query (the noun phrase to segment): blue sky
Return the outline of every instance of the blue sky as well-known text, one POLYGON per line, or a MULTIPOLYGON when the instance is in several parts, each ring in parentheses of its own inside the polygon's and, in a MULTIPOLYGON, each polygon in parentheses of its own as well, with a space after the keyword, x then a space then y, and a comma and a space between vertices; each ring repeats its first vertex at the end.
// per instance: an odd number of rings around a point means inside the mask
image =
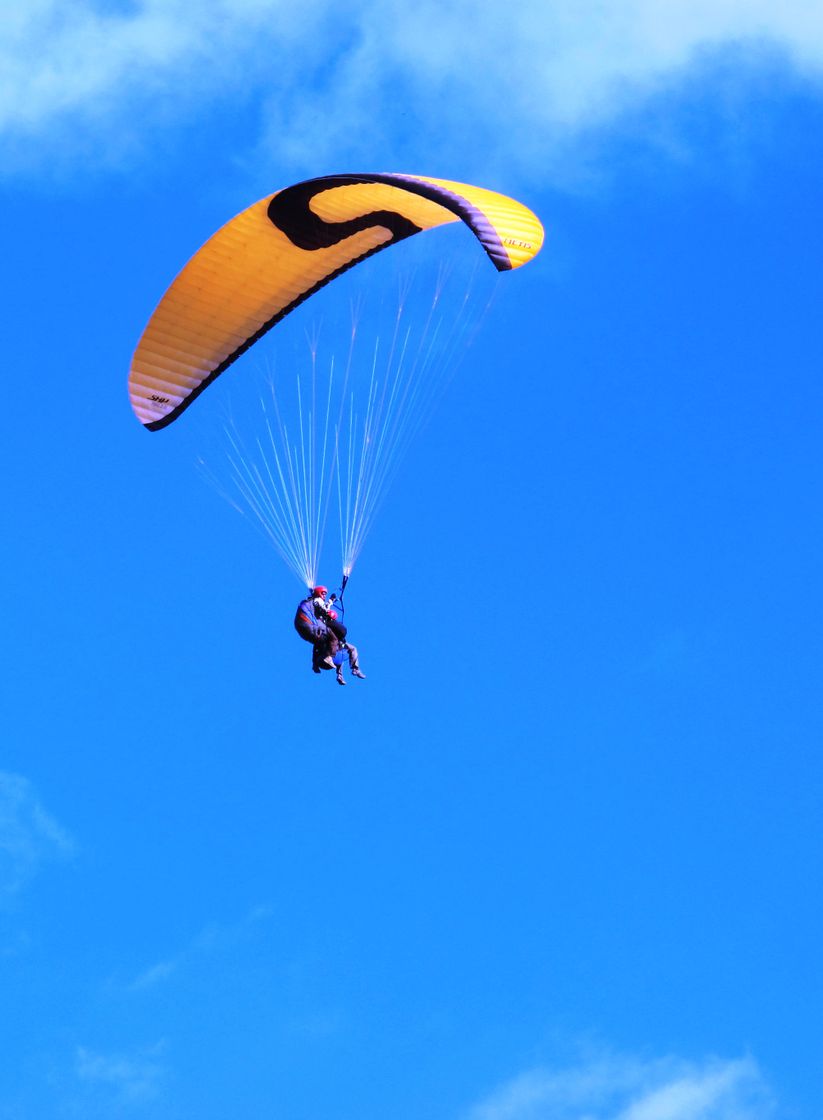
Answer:
POLYGON ((4 725, 0 778, 0 1119, 84 1117, 507 1120, 813 1120, 821 1115, 821 552, 820 233, 823 17, 805 4, 730 3, 520 4, 486 13, 466 3, 290 6, 269 1, 60 5, 42 0, 4 18, 0 44, 4 277, 4 725), (174 273, 215 228, 253 200, 310 174, 387 168, 477 182, 520 198, 543 218, 547 246, 532 265, 502 278, 483 332, 403 467, 351 581, 348 616, 369 679, 343 689, 313 676, 290 621, 301 587, 275 554, 202 480, 195 465, 226 393, 241 401, 252 366, 234 368, 171 429, 149 435, 131 415, 125 386, 130 356, 147 318, 174 273))

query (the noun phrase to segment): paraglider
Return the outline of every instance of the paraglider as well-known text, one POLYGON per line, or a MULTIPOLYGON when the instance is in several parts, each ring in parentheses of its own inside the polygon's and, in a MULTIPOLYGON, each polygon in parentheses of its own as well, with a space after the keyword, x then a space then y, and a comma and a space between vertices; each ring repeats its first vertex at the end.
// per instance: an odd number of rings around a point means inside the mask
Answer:
MULTIPOLYGON (((147 429, 155 432, 173 423, 218 377, 288 315, 336 277, 390 245, 429 229, 461 221, 471 230, 499 273, 518 268, 538 254, 543 242, 542 224, 526 206, 493 191, 451 181, 409 174, 379 173, 334 175, 307 180, 263 198, 221 227, 185 265, 156 307, 134 352, 129 379, 129 394, 134 413, 147 429)), ((356 649, 346 639, 346 629, 316 577, 326 517, 335 489, 340 519, 343 585, 347 582, 379 503, 401 456, 421 422, 422 406, 432 404, 427 379, 431 369, 430 347, 415 350, 398 316, 393 338, 379 358, 375 347, 361 413, 348 392, 352 352, 341 376, 330 362, 327 394, 316 391, 317 353, 312 350, 311 392, 304 392, 298 377, 296 420, 285 422, 273 382, 271 405, 263 403, 264 429, 249 451, 241 435, 230 432, 232 481, 241 500, 309 592, 298 609, 295 625, 302 638, 312 643, 314 671, 334 667, 342 685, 342 659, 347 655, 352 673, 361 677, 356 649), (333 383, 343 381, 338 404, 333 398, 333 383)))
POLYGON ((427 229, 461 220, 473 231, 498 271, 515 269, 533 258, 542 247, 543 229, 533 212, 513 200, 489 190, 444 180, 402 174, 330 175, 296 184, 259 201, 228 222, 194 255, 171 285, 149 321, 133 357, 129 381, 130 400, 137 417, 151 431, 171 424, 214 380, 277 323, 335 277, 385 247, 427 229))

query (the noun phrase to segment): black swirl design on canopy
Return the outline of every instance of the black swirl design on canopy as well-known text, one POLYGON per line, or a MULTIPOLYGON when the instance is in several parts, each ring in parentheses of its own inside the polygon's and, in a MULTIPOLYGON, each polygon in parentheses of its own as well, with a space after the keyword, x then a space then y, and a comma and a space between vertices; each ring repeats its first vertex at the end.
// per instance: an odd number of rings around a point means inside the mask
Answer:
POLYGON ((335 187, 364 184, 376 181, 378 177, 341 175, 309 180, 284 189, 272 198, 267 211, 269 219, 298 248, 309 251, 330 248, 349 236, 375 226, 390 230, 392 242, 397 242, 421 231, 421 227, 394 210, 375 210, 341 222, 327 222, 311 210, 310 202, 318 194, 335 187))
POLYGON ((511 269, 511 262, 496 230, 480 209, 446 187, 403 174, 379 173, 370 175, 350 174, 315 178, 282 190, 270 201, 268 215, 273 224, 286 235, 295 246, 308 251, 331 247, 346 237, 367 228, 380 225, 392 233, 391 244, 421 231, 420 227, 396 211, 374 211, 345 221, 333 223, 324 221, 310 209, 310 202, 318 193, 340 186, 380 183, 400 188, 434 202, 463 220, 476 235, 499 272, 511 269))

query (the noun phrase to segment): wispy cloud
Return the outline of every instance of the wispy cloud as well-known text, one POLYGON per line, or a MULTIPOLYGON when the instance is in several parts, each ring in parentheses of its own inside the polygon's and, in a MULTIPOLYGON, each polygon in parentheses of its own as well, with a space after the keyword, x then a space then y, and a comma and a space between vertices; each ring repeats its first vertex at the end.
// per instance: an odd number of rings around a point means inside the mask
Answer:
POLYGON ((259 905, 249 910, 240 920, 230 924, 210 923, 197 934, 188 945, 175 954, 151 965, 141 972, 124 987, 129 992, 139 992, 156 987, 168 980, 182 969, 195 963, 198 959, 232 946, 252 928, 271 917, 272 910, 269 906, 259 905))
POLYGON ((71 837, 43 807, 31 783, 23 776, 0 771, 0 895, 13 894, 33 876, 42 864, 50 860, 68 858, 75 852, 75 844, 71 837))
POLYGON ((183 956, 161 961, 147 968, 135 977, 127 986, 129 991, 139 991, 155 987, 172 976, 179 966, 183 956))
POLYGON ((778 57, 804 77, 818 80, 823 70, 823 7, 800 0, 668 0, 580 1, 574 5, 538 0, 480 8, 466 0, 388 0, 380 5, 358 0, 342 7, 327 0, 217 0, 195 7, 182 0, 143 0, 116 8, 89 0, 35 0, 5 13, 0 50, 0 134, 7 138, 7 156, 50 147, 62 136, 76 147, 80 136, 105 134, 127 144, 173 128, 216 103, 250 99, 260 107, 260 132, 266 148, 277 151, 278 163, 304 167, 348 162, 382 152, 412 158, 421 150, 475 152, 474 160, 504 158, 522 163, 541 160, 561 138, 611 121, 681 80, 691 66, 719 53, 733 51, 742 68, 758 59, 778 57))
POLYGON ((516 1077, 469 1110, 465 1120, 766 1120, 774 1115, 772 1097, 757 1064, 749 1057, 731 1060, 709 1059, 701 1063, 672 1058, 646 1061, 622 1056, 608 1056, 564 1070, 534 1069, 516 1077))
POLYGON ((120 1108, 153 1100, 157 1097, 165 1074, 164 1056, 165 1044, 160 1042, 151 1047, 126 1053, 101 1053, 82 1047, 77 1048, 75 1059, 75 1073, 84 1090, 112 1108, 120 1108))

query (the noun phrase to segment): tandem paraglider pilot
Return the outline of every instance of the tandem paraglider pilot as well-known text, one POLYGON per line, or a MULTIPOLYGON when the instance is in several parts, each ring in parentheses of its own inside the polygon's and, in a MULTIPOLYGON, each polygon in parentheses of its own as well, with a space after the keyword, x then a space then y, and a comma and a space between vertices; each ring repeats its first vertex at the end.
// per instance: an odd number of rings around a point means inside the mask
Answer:
POLYGON ((293 624, 301 638, 312 644, 312 669, 316 674, 326 669, 335 669, 338 684, 345 685, 343 673, 343 662, 347 655, 352 675, 365 680, 365 674, 360 670, 357 648, 347 641, 347 629, 333 607, 339 596, 334 594, 328 599, 328 588, 320 585, 310 589, 308 596, 299 603, 293 624))

